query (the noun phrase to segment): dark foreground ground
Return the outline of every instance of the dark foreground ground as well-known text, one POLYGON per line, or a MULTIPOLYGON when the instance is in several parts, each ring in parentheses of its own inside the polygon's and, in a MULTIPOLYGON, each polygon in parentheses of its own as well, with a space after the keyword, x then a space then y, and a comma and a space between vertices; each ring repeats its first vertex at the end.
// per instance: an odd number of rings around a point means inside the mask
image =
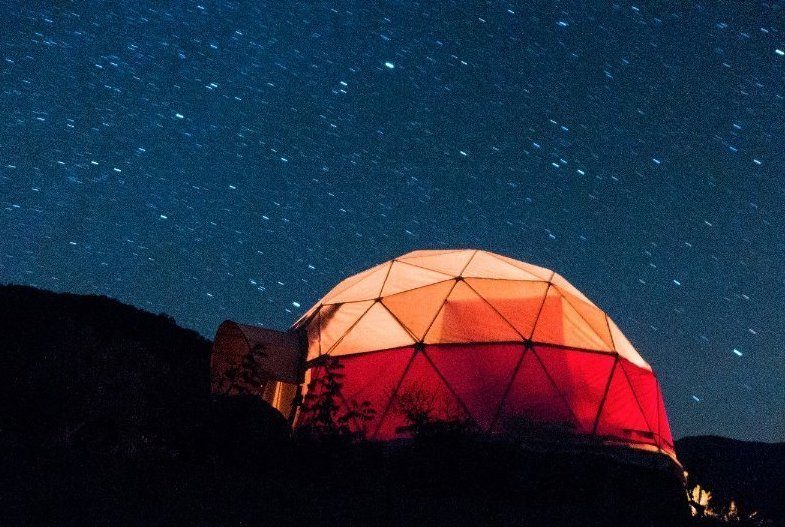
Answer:
MULTIPOLYGON (((0 287, 0 334, 5 341, 0 364, 0 525, 437 525, 709 525, 689 518, 684 489, 672 472, 617 462, 603 455, 525 450, 518 446, 460 434, 422 435, 413 444, 394 446, 292 440, 280 415, 256 399, 210 397, 209 392, 209 342, 162 315, 155 316, 105 298, 55 294, 24 287, 0 287)), ((783 466, 783 445, 754 445, 717 438, 687 438, 676 444, 680 457, 694 478, 726 502, 734 498, 745 510, 758 510, 777 525, 783 525, 783 476, 770 465, 783 466)))

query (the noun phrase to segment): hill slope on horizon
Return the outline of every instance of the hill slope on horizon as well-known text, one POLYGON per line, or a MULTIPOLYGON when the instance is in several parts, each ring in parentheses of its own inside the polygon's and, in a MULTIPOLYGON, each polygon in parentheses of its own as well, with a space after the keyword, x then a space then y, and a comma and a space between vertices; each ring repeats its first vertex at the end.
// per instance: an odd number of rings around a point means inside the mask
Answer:
MULTIPOLYGON (((5 345, 0 357, 0 420, 0 448, 13 453, 0 461, 0 472, 13 475, 0 484, 0 508, 13 519, 26 518, 35 510, 43 524, 57 516, 59 525, 78 525, 90 518, 105 518, 123 508, 125 500, 165 500, 154 492, 169 493, 168 520, 190 518, 196 523, 214 515, 237 514, 208 524, 243 522, 273 498, 285 519, 293 490, 278 485, 282 478, 295 485, 288 474, 300 464, 324 464, 324 459, 302 461, 302 453, 288 442, 287 427, 280 415, 260 400, 222 400, 209 396, 209 366, 210 342, 191 330, 181 328, 167 315, 155 315, 102 296, 82 296, 13 285, 0 287, 0 329, 5 345), (51 514, 81 508, 90 514, 69 519, 51 514), (198 503, 201 508, 187 513, 177 507, 190 507, 198 503), (175 487, 168 484, 172 477, 179 478, 175 487)), ((785 444, 747 443, 719 437, 688 437, 676 441, 677 452, 694 482, 710 489, 721 503, 734 498, 745 510, 759 510, 785 526, 781 493, 785 483, 780 468, 785 465, 785 444)), ((329 454, 323 479, 342 467, 335 452, 329 454)), ((385 492, 382 484, 374 492, 385 492)), ((355 503, 341 505, 350 509, 355 503)))
POLYGON ((170 316, 152 314, 103 296, 55 293, 26 286, 0 286, 0 329, 5 349, 0 358, 0 399, 6 402, 4 412, 14 411, 14 415, 4 416, 6 441, 16 435, 50 445, 91 437, 91 441, 116 443, 126 449, 134 449, 141 438, 145 441, 171 441, 165 435, 177 432, 180 417, 191 412, 196 401, 204 401, 209 394, 209 366, 210 342, 193 331, 180 328, 170 316))

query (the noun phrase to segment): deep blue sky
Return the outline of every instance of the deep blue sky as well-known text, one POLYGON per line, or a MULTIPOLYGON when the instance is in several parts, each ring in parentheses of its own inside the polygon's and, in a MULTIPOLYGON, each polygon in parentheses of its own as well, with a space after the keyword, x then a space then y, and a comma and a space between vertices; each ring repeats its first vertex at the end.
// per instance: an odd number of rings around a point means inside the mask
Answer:
POLYGON ((579 2, 205 2, 0 2, 0 280, 64 291, 105 294, 154 312, 165 312, 209 337, 224 318, 284 328, 342 277, 415 248, 474 247, 490 250, 558 270, 612 316, 661 377, 675 436, 712 432, 743 439, 785 440, 785 10, 778 2, 657 2, 658 8, 627 2, 591 9, 579 2))

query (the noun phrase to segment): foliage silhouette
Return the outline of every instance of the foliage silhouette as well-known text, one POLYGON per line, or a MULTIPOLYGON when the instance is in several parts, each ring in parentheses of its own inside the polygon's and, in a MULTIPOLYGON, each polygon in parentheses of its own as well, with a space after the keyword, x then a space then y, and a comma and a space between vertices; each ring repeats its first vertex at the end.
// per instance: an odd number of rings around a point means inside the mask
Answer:
POLYGON ((345 400, 342 392, 343 366, 339 360, 327 355, 320 367, 322 374, 317 376, 310 381, 300 407, 301 424, 297 429, 298 438, 325 441, 339 439, 347 441, 360 441, 366 438, 365 424, 373 420, 376 412, 368 401, 345 400))
POLYGON ((395 394, 392 411, 400 414, 404 417, 406 425, 397 430, 401 433, 410 433, 415 440, 436 439, 466 439, 480 433, 472 419, 467 418, 453 397, 445 397, 442 393, 427 389, 421 386, 410 386, 405 389, 401 389, 395 394))
POLYGON ((714 507, 718 509, 728 508, 731 500, 738 511, 759 511, 755 519, 767 518, 773 521, 775 526, 785 526, 785 501, 782 497, 782 490, 785 486, 785 473, 782 469, 785 464, 785 443, 774 444, 736 441, 731 439, 713 436, 700 436, 680 439, 676 443, 676 450, 681 461, 689 471, 688 486, 692 490, 697 486, 711 492, 713 503, 728 504, 723 507, 714 507))
POLYGON ((741 527, 762 527, 772 525, 769 521, 761 517, 757 511, 748 512, 740 510, 734 499, 725 505, 719 505, 714 502, 712 493, 697 484, 688 493, 688 499, 695 525, 709 526, 718 525, 737 525, 741 527))
POLYGON ((262 359, 266 357, 267 353, 261 344, 255 343, 242 357, 240 363, 228 366, 219 376, 216 371, 211 371, 211 382, 216 392, 234 395, 261 395, 266 383, 270 380, 262 368, 262 359))

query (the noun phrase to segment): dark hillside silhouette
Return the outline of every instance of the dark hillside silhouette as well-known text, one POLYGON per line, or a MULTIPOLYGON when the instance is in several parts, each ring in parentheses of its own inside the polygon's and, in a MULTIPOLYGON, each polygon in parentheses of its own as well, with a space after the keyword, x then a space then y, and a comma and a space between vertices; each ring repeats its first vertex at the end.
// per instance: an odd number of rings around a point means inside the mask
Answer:
MULTIPOLYGON (((597 453, 568 453, 548 448, 535 451, 454 429, 430 429, 405 446, 367 443, 339 435, 326 443, 310 437, 291 439, 284 419, 257 397, 209 395, 209 341, 178 326, 166 315, 153 315, 104 297, 58 294, 21 286, 0 286, 0 326, 4 345, 0 360, 0 525, 216 525, 490 525, 676 525, 688 523, 683 490, 674 475, 641 466, 625 464, 597 453)), ((696 462, 695 473, 713 485, 711 457, 695 458, 703 438, 696 438, 696 443, 680 442, 686 463, 696 462)), ((775 496, 762 480, 754 488, 755 496, 775 496)), ((726 474, 717 486, 733 483, 733 473, 726 474)))
POLYGON ((265 453, 287 437, 286 424, 279 414, 257 399, 210 397, 209 357, 211 343, 195 332, 178 327, 170 316, 154 315, 105 297, 53 293, 23 286, 1 286, 0 291, 0 333, 4 342, 0 360, 0 474, 0 524, 76 525, 186 521, 205 517, 200 505, 206 501, 220 502, 209 482, 231 477, 231 465, 251 462, 257 451, 265 453), (215 475, 215 465, 220 466, 222 474, 215 475))
POLYGON ((154 315, 105 297, 57 294, 28 287, 8 286, 0 288, 0 330, 4 348, 0 360, 0 393, 4 438, 12 444, 33 440, 41 447, 87 445, 95 449, 109 448, 124 451, 166 447, 177 442, 179 435, 188 433, 184 420, 205 403, 209 389, 209 342, 195 332, 181 329, 166 315, 154 315))

